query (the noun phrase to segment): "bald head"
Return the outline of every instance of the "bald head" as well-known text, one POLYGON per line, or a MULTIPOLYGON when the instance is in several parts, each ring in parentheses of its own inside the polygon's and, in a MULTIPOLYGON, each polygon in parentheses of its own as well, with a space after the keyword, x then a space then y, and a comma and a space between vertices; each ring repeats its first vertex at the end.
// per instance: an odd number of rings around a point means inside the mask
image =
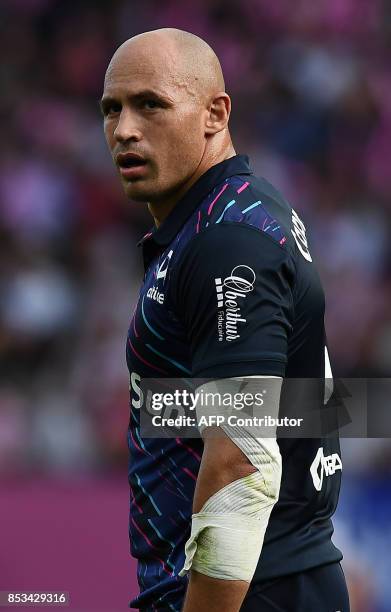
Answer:
POLYGON ((182 30, 171 28, 165 28, 136 35, 123 43, 114 54, 106 73, 105 81, 110 78, 111 73, 119 63, 132 59, 141 61, 146 74, 165 74, 171 85, 180 89, 189 94, 202 100, 211 95, 225 90, 224 78, 219 60, 212 48, 201 38, 191 33, 182 30))
POLYGON ((125 191, 131 199, 153 202, 162 210, 165 206, 169 208, 208 168, 234 154, 228 128, 230 109, 230 98, 225 92, 224 80, 219 60, 209 44, 193 34, 176 29, 166 28, 137 35, 123 43, 114 54, 106 71, 102 101, 105 135, 114 160, 118 168, 125 191), (140 164, 137 168, 136 160, 130 161, 131 154, 139 157, 140 164), (133 165, 123 168, 121 162, 133 165))

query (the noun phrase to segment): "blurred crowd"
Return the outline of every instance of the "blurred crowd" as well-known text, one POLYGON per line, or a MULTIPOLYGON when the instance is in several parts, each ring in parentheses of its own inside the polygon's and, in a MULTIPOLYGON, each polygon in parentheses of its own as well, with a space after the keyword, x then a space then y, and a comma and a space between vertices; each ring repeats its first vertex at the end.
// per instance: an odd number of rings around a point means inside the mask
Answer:
MULTIPOLYGON (((127 328, 141 279, 141 258, 135 243, 152 224, 143 205, 126 202, 105 146, 98 104, 106 65, 118 44, 139 32, 169 25, 189 30, 205 38, 219 55, 233 102, 231 129, 237 152, 249 153, 254 170, 277 186, 305 220, 310 232, 310 242, 326 292, 328 342, 335 375, 347 377, 389 377, 391 357, 391 265, 389 236, 391 221, 391 4, 385 0, 296 0, 231 0, 165 1, 87 0, 77 3, 60 0, 2 0, 0 7, 0 71, 2 134, 0 149, 0 475, 13 478, 42 472, 67 476, 115 469, 126 461, 125 431, 128 417, 128 382, 124 355, 127 328)), ((389 487, 391 449, 387 440, 346 441, 347 500, 357 499, 359 489, 351 484, 376 480, 389 487)), ((367 582, 357 579, 356 612, 391 611, 373 596, 380 588, 367 573, 367 582)), ((351 507, 346 502, 337 522, 348 551, 355 551, 350 519, 351 507)), ((391 543, 391 528, 388 520, 388 539, 391 543)))

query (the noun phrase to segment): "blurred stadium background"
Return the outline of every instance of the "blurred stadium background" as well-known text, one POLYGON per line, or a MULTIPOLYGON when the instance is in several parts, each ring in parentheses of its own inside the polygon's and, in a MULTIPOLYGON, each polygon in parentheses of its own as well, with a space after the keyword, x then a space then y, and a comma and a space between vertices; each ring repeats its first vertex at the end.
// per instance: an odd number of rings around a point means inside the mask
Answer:
MULTIPOLYGON (((124 355, 126 330, 141 277, 141 259, 135 244, 151 223, 143 205, 126 203, 104 142, 98 105, 104 72, 111 54, 122 41, 138 32, 173 25, 193 32, 208 40, 221 58, 233 104, 232 131, 237 151, 250 154, 255 171, 269 179, 284 193, 307 222, 327 298, 327 329, 335 376, 389 377, 391 356, 391 264, 389 239, 391 220, 391 4, 385 0, 270 0, 127 1, 3 0, 0 4, 1 86, 0 193, 0 589, 69 590, 74 610, 122 610, 136 588, 134 566, 127 556, 127 526, 126 443, 128 381, 124 355)), ((343 441, 344 478, 334 540, 343 548, 352 601, 352 612, 391 612, 391 445, 387 439, 343 441)))

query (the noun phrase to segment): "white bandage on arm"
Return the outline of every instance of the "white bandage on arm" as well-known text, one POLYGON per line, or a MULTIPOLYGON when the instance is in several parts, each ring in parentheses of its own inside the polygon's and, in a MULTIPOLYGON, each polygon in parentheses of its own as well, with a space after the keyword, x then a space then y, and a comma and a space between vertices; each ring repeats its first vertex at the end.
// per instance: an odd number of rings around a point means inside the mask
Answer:
MULTIPOLYGON (((256 438, 254 428, 223 425, 220 427, 242 451, 257 471, 227 485, 218 491, 205 502, 200 512, 192 516, 191 535, 185 546, 186 557, 184 566, 179 575, 183 576, 191 569, 215 578, 227 580, 241 580, 250 582, 256 569, 271 511, 278 499, 281 477, 281 455, 275 438, 256 438)), ((278 414, 278 406, 282 379, 275 378, 274 397, 268 401, 273 412, 278 414)), ((226 391, 226 381, 217 381, 212 384, 218 387, 220 382, 226 391)), ((250 377, 239 379, 248 381, 250 377)))

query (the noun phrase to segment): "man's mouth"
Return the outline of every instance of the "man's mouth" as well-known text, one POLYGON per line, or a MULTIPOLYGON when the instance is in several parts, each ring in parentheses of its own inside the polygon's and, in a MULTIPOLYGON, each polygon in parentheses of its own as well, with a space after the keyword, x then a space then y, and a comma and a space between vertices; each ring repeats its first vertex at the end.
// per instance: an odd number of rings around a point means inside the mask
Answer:
POLYGON ((116 157, 116 161, 120 171, 121 175, 127 178, 135 178, 145 172, 145 168, 147 161, 142 157, 136 154, 130 153, 119 153, 116 157))

